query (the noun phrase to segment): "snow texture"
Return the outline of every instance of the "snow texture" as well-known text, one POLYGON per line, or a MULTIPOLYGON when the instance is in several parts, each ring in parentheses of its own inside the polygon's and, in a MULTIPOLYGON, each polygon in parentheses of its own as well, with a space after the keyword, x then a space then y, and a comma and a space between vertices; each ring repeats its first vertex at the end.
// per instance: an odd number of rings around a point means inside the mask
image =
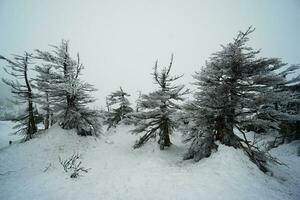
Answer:
POLYGON ((13 125, 6 122, 0 122, 0 142, 1 146, 0 153, 0 199, 7 200, 21 199, 26 200, 45 200, 62 199, 67 200, 114 199, 161 199, 165 200, 172 199, 197 199, 216 200, 220 199, 267 200, 300 199, 300 160, 296 153, 300 143, 296 142, 284 145, 272 150, 271 153, 286 163, 289 166, 273 166, 274 176, 269 176, 261 172, 245 155, 242 151, 227 146, 219 145, 219 150, 207 158, 196 163, 192 161, 182 161, 182 155, 186 150, 186 145, 181 143, 181 138, 177 132, 173 136, 173 145, 164 151, 158 150, 156 141, 151 140, 142 148, 133 150, 132 146, 137 136, 130 133, 131 126, 121 126, 104 133, 100 138, 90 137, 81 137, 74 133, 74 130, 63 130, 56 124, 44 133, 25 143, 15 143, 2 149, 4 141, 11 138, 7 135, 13 125), (71 179, 64 171, 58 160, 58 155, 65 158, 70 156, 74 153, 80 153, 83 166, 92 169, 77 179, 71 179))

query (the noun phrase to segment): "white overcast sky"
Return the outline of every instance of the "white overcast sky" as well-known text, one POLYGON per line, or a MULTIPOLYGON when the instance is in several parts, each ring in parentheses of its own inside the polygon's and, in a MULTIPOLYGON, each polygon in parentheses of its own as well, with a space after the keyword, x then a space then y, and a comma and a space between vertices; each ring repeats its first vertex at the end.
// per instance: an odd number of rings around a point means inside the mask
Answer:
MULTIPOLYGON (((95 95, 98 99, 98 106, 104 105, 105 96, 121 86, 136 98, 138 89, 145 93, 152 91, 155 87, 151 75, 154 62, 158 58, 160 66, 167 66, 172 52, 174 55, 173 74, 184 74, 184 78, 179 83, 186 83, 188 88, 193 80, 191 75, 200 69, 211 54, 220 49, 220 44, 228 44, 239 30, 246 30, 251 24, 257 29, 251 36, 250 45, 258 49, 262 49, 262 56, 275 57, 281 57, 283 61, 291 64, 300 63, 300 0, 199 0, 135 0, 97 0, 93 1, 57 0, 0 0, 0 54, 7 56, 14 54, 21 54, 25 51, 32 51, 37 48, 45 50, 49 49, 49 44, 59 44, 62 38, 70 41, 70 47, 74 56, 79 52, 82 61, 86 66, 83 77, 89 82, 95 85, 98 90, 95 95)), ((1 98, 8 95, 1 82, 0 86, 1 98)), ((0 77, 6 76, 1 68, 0 77)), ((0 61, 0 67, 5 66, 5 62, 0 61)))

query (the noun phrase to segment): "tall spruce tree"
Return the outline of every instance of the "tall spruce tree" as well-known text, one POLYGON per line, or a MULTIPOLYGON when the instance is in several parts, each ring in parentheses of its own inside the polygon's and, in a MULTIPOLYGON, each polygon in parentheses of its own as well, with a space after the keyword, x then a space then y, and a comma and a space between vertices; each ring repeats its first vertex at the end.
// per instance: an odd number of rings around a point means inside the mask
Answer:
POLYGON ((157 70, 158 66, 158 62, 155 63, 154 71, 153 76, 155 82, 159 87, 159 89, 147 95, 142 95, 140 99, 140 111, 134 114, 133 115, 133 120, 137 127, 131 132, 136 133, 144 133, 144 135, 138 140, 134 146, 134 148, 138 148, 148 141, 152 137, 159 136, 158 144, 159 144, 161 150, 171 145, 170 136, 177 125, 177 121, 173 120, 174 115, 179 108, 177 101, 183 101, 183 95, 187 94, 189 90, 184 90, 184 85, 175 85, 172 83, 183 76, 177 76, 171 77, 170 72, 173 62, 173 54, 169 66, 164 68, 160 73, 157 70))
POLYGON ((278 58, 258 58, 259 51, 254 50, 246 45, 249 39, 248 36, 255 30, 251 27, 245 32, 239 32, 237 36, 232 43, 222 47, 222 50, 214 54, 206 64, 202 71, 194 75, 198 89, 194 96, 195 100, 187 105, 190 121, 187 140, 191 141, 191 145, 185 156, 186 159, 193 159, 197 161, 205 157, 210 156, 212 150, 218 148, 214 141, 218 141, 223 144, 244 150, 251 160, 263 171, 267 171, 266 163, 268 160, 277 161, 268 154, 257 147, 247 139, 246 132, 251 126, 256 130, 261 130, 264 132, 278 131, 280 122, 282 116, 277 106, 282 99, 283 95, 280 95, 280 85, 284 85, 285 81, 282 76, 274 72, 284 65, 278 58), (240 135, 235 134, 234 129, 239 130, 240 135))
POLYGON ((130 103, 127 97, 131 96, 128 93, 124 92, 122 88, 120 86, 120 89, 110 94, 106 99, 107 106, 108 110, 106 116, 106 122, 108 125, 108 129, 112 127, 117 125, 120 121, 127 117, 129 113, 133 112, 133 110, 130 106, 130 103))
POLYGON ((28 72, 29 70, 29 65, 33 63, 31 63, 31 56, 29 53, 25 52, 24 56, 15 55, 13 61, 5 57, 0 55, 0 59, 7 61, 8 65, 4 69, 9 75, 13 76, 15 80, 11 80, 3 78, 2 77, 2 81, 10 87, 11 91, 15 98, 15 102, 20 105, 25 104, 26 106, 22 113, 13 120, 17 122, 17 125, 13 127, 18 130, 15 133, 25 134, 26 136, 25 140, 30 140, 37 131, 37 128, 35 120, 33 103, 34 97, 32 89, 32 80, 29 76, 28 72))
POLYGON ((76 129, 78 134, 83 136, 97 134, 100 130, 99 113, 97 110, 93 110, 87 107, 88 103, 92 103, 96 100, 89 94, 95 90, 92 85, 85 82, 80 79, 81 71, 83 70, 83 66, 80 61, 79 54, 77 54, 77 60, 71 58, 69 51, 69 46, 68 42, 63 40, 60 46, 53 46, 53 50, 52 52, 36 50, 37 54, 37 58, 41 59, 47 67, 51 67, 50 78, 51 82, 50 86, 49 93, 55 103, 54 109, 61 126, 64 129, 76 129))

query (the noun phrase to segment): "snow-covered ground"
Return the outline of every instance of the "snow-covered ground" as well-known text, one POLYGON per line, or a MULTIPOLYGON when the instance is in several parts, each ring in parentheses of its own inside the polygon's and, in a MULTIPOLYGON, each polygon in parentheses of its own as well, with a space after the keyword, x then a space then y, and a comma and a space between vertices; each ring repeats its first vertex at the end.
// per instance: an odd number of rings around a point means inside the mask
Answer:
POLYGON ((16 125, 12 122, 8 121, 0 121, 0 151, 3 148, 7 148, 9 145, 9 141, 15 142, 20 140, 21 138, 22 140, 22 136, 18 135, 14 135, 13 132, 14 134, 13 126, 16 125))
MULTIPOLYGON (((182 144, 179 134, 172 136, 173 145, 168 150, 160 151, 155 141, 149 143, 139 149, 132 149, 133 142, 139 137, 128 132, 132 127, 124 126, 105 132, 103 136, 97 139, 93 137, 79 137, 72 131, 66 131, 54 126, 47 132, 30 141, 21 144, 15 143, 0 150, 0 200, 21 200, 46 200, 61 199, 65 200, 118 199, 152 199, 161 199, 165 200, 172 199, 203 199, 207 200, 228 199, 233 200, 250 199, 260 200, 276 199, 280 200, 287 199, 300 199, 300 157, 297 157, 297 149, 299 142, 280 146, 279 148, 273 149, 271 153, 286 163, 289 166, 273 166, 274 174, 273 178, 264 174, 257 169, 241 151, 225 146, 220 146, 218 151, 208 158, 196 163, 192 161, 182 161, 182 155, 186 149, 186 145, 182 144), (70 157, 74 153, 80 153, 82 157, 82 166, 92 169, 87 173, 76 179, 72 179, 64 171, 58 160, 59 155, 63 158, 70 157)), ((12 126, 8 123, 0 122, 0 136, 1 146, 8 139, 7 134, 12 126)))

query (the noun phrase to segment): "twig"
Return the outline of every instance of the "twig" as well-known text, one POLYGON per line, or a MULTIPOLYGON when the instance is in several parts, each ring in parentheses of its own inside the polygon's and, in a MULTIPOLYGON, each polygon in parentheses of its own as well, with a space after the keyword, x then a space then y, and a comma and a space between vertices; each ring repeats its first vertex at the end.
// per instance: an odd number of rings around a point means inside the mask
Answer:
POLYGON ((47 167, 46 165, 46 167, 43 171, 44 173, 50 168, 52 164, 50 162, 47 167))

